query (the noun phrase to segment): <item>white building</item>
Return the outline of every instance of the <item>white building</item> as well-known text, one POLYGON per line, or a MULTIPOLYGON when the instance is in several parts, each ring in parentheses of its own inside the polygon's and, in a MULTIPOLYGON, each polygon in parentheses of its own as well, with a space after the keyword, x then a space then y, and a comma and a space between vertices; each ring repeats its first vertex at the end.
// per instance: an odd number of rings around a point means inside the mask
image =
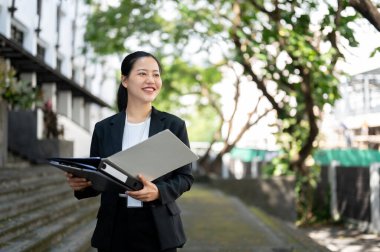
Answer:
POLYGON ((326 115, 323 127, 321 131, 326 134, 322 142, 324 148, 360 148, 364 149, 368 148, 380 150, 380 68, 360 73, 352 76, 340 85, 340 92, 342 97, 336 104, 331 114, 326 115))
MULTIPOLYGON (((83 0, 0 0, 0 57, 4 58, 8 64, 17 71, 17 75, 21 80, 26 81, 42 90, 44 102, 51 101, 52 109, 58 114, 58 125, 64 128, 63 140, 74 141, 73 156, 89 156, 89 148, 93 126, 98 121, 111 113, 110 106, 113 102, 114 96, 103 95, 116 92, 116 83, 114 71, 108 71, 107 60, 100 63, 94 63, 92 50, 83 42, 83 36, 85 31, 86 17, 90 10, 83 0)), ((36 107, 37 124, 35 127, 37 139, 44 140, 44 132, 42 110, 36 107)))

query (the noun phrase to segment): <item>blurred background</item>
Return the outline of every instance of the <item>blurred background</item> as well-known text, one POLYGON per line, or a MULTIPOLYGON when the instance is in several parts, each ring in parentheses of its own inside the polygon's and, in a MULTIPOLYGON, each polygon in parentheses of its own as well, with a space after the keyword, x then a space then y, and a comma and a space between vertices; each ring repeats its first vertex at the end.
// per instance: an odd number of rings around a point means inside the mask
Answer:
POLYGON ((98 202, 77 204, 62 181, 62 175, 45 165, 47 157, 88 157, 94 123, 116 112, 116 93, 120 80, 120 63, 127 54, 139 50, 148 51, 159 58, 163 67, 163 88, 154 105, 157 109, 170 112, 185 119, 192 148, 201 158, 192 166, 196 180, 232 194, 272 215, 302 227, 322 223, 349 223, 362 232, 380 233, 380 41, 380 1, 322 0, 193 1, 157 0, 0 0, 0 201, 0 248, 23 250, 27 248, 47 248, 74 232, 85 234, 88 243, 98 202), (66 232, 56 227, 38 231, 45 245, 25 244, 29 230, 45 227, 60 217, 66 232), (52 216, 43 211, 54 205, 58 209, 67 209, 67 214, 52 216), (84 210, 78 221, 69 220, 72 207, 84 210), (47 242, 47 235, 62 232, 47 242), (65 229, 77 222, 79 228, 65 229), (68 201, 58 201, 61 196, 68 201))

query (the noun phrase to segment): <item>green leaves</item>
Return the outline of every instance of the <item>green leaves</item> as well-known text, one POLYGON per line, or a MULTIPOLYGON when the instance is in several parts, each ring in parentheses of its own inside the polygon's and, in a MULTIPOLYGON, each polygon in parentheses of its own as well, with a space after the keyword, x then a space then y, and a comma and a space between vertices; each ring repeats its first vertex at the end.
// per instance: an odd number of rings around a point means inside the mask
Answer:
POLYGON ((375 48, 372 52, 371 51, 370 57, 374 57, 374 55, 378 52, 380 52, 380 47, 375 48))
POLYGON ((0 97, 5 100, 12 109, 18 109, 16 108, 23 109, 30 108, 34 104, 40 100, 40 98, 38 90, 30 85, 30 83, 21 82, 16 79, 16 73, 14 69, 8 67, 5 62, 1 57, 0 60, 0 97))
POLYGON ((91 43, 97 53, 105 55, 106 54, 121 53, 125 54, 126 50, 130 52, 131 48, 128 44, 128 39, 135 37, 139 40, 144 43, 150 44, 152 38, 146 35, 159 30, 165 24, 165 20, 158 14, 159 7, 155 2, 157 1, 145 1, 145 4, 140 1, 127 0, 123 0, 118 7, 109 7, 106 9, 101 9, 99 5, 94 5, 92 14, 88 18, 85 36, 85 40, 91 43))
POLYGON ((191 105, 183 101, 194 99, 201 111, 212 100, 214 104, 219 104, 218 98, 212 87, 222 79, 220 66, 232 62, 241 66, 251 83, 259 88, 277 111, 279 135, 279 142, 283 147, 289 160, 300 159, 300 164, 304 164, 305 157, 300 157, 299 153, 310 154, 310 150, 302 151, 315 141, 314 125, 320 120, 319 115, 325 104, 333 104, 339 98, 337 74, 335 70, 337 59, 341 57, 337 45, 339 36, 345 38, 351 46, 356 46, 357 42, 349 25, 357 19, 357 15, 345 10, 347 3, 345 2, 341 10, 327 1, 310 0, 278 1, 232 1, 228 0, 214 1, 196 1, 192 0, 176 1, 151 1, 121 0, 119 7, 110 7, 105 10, 95 7, 89 21, 86 37, 99 53, 124 53, 135 48, 148 46, 152 51, 159 52, 164 66, 164 87, 156 102, 168 110, 178 109, 187 110, 191 105), (202 62, 198 55, 208 55, 216 48, 223 59, 221 63, 209 62, 206 56, 202 62), (172 13, 161 12, 169 2, 172 13), (321 49, 321 44, 330 44, 328 48, 321 49))

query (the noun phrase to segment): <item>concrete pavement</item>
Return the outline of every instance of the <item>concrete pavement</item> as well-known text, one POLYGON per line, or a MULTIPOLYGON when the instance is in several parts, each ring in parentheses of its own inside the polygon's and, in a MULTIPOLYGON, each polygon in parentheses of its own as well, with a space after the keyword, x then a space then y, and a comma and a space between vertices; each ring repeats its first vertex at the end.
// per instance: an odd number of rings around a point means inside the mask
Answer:
POLYGON ((215 251, 222 252, 269 251, 273 252, 318 251, 330 251, 319 245, 307 236, 307 234, 297 229, 290 224, 269 216, 256 208, 248 207, 237 198, 225 194, 220 191, 204 185, 196 184, 191 191, 184 194, 179 201, 182 211, 182 216, 186 232, 188 236, 188 241, 181 252, 194 252, 198 251, 207 252, 215 251))

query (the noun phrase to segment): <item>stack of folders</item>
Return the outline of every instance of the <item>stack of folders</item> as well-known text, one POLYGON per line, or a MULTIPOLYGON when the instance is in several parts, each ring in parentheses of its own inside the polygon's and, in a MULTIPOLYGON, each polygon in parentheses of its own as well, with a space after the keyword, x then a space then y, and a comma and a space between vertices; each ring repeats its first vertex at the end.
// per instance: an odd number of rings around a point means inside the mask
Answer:
POLYGON ((118 192, 128 190, 139 190, 143 188, 142 182, 137 177, 139 173, 149 180, 152 181, 180 167, 197 160, 198 156, 194 153, 179 139, 169 130, 165 130, 130 148, 119 152, 107 158, 92 157, 90 158, 49 158, 49 163, 53 166, 70 173, 77 177, 85 178, 92 182, 92 187, 100 192, 107 191, 111 191, 118 192))

